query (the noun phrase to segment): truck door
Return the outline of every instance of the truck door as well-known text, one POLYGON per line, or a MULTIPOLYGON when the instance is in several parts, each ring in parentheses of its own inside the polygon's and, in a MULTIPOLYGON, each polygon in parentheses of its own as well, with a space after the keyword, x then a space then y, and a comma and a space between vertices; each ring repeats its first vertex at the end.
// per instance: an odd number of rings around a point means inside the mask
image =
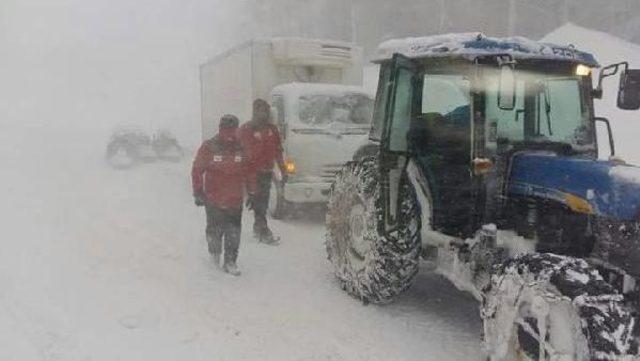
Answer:
POLYGON ((382 66, 374 120, 371 137, 373 139, 379 138, 381 145, 380 164, 379 168, 381 172, 381 188, 384 205, 384 232, 392 232, 397 226, 397 216, 399 207, 398 196, 400 183, 407 164, 409 153, 408 138, 414 106, 416 90, 414 86, 419 69, 416 63, 412 60, 399 54, 395 54, 391 62, 382 66))

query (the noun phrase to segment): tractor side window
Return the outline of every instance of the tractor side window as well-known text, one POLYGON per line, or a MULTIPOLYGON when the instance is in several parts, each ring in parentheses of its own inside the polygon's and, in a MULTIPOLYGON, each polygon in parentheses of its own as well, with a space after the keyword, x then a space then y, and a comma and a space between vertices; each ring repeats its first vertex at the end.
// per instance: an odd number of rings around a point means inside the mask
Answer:
POLYGON ((369 137, 372 140, 378 141, 381 139, 384 125, 386 107, 386 103, 389 95, 392 69, 391 64, 387 63, 381 66, 377 93, 376 94, 375 106, 374 111, 372 125, 369 137))
POLYGON ((467 127, 470 119, 470 101, 469 97, 470 85, 469 81, 462 75, 440 75, 426 74, 424 80, 423 85, 422 114, 436 114, 443 117, 444 125, 456 127, 467 127))
POLYGON ((398 68, 398 72, 395 84, 395 94, 391 124, 389 144, 389 150, 393 151, 402 152, 407 151, 408 147, 407 137, 410 129, 412 111, 413 77, 413 73, 410 69, 402 68, 398 68))
POLYGON ((424 129, 424 137, 422 141, 425 145, 422 150, 441 151, 445 148, 455 148, 459 151, 466 152, 466 148, 460 145, 470 142, 470 82, 464 75, 458 75, 426 74, 423 80, 421 117, 419 122, 425 122, 417 128, 424 129))

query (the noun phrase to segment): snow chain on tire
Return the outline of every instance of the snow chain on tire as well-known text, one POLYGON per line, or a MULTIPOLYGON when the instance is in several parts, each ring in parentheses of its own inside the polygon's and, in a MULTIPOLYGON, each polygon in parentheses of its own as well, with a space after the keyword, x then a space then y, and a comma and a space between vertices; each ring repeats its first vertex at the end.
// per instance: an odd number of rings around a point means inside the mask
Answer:
POLYGON ((332 187, 326 220, 327 230, 326 245, 328 256, 334 267, 336 275, 342 286, 348 293, 364 302, 383 303, 391 300, 409 287, 419 268, 420 244, 419 233, 420 227, 419 210, 415 200, 415 194, 407 178, 403 179, 400 189, 400 198, 401 205, 398 230, 386 237, 378 233, 378 223, 382 222, 383 202, 381 197, 377 157, 367 157, 349 163, 338 173, 332 187), (351 233, 350 214, 355 206, 364 209, 364 224, 363 239, 369 246, 361 262, 357 266, 349 255, 352 239, 351 233))
MULTIPOLYGON (((634 319, 624 304, 623 296, 617 293, 600 275, 597 271, 581 259, 549 254, 528 254, 507 261, 495 272, 490 284, 486 290, 482 310, 482 315, 485 326, 485 341, 492 360, 508 360, 515 356, 508 351, 507 343, 517 336, 517 327, 512 327, 516 318, 522 319, 520 308, 527 302, 538 305, 530 308, 540 310, 544 304, 549 307, 542 323, 552 330, 554 318, 568 319, 577 321, 563 326, 559 320, 557 328, 566 328, 559 331, 538 331, 540 321, 530 323, 535 332, 546 335, 545 346, 553 343, 555 334, 573 335, 574 355, 570 360, 631 360, 631 355, 637 354, 637 346, 633 340, 634 319), (565 312, 553 313, 554 307, 565 312)), ((569 342, 557 337, 557 344, 569 344, 569 342)), ((551 357, 542 359, 558 359, 551 357)), ((535 355, 531 359, 537 359, 535 355)))

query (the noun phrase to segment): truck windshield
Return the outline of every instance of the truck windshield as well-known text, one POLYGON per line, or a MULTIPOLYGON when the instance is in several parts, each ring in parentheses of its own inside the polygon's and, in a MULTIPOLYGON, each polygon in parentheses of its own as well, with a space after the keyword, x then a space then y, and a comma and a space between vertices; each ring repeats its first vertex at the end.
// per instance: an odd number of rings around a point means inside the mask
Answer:
POLYGON ((353 127, 368 127, 371 122, 373 111, 373 100, 369 97, 363 94, 328 95, 322 94, 316 94, 312 95, 304 95, 299 98, 299 118, 302 124, 314 127, 344 126, 353 127))
POLYGON ((490 131, 490 136, 494 141, 519 142, 555 142, 569 144, 575 147, 591 145, 593 141, 592 132, 589 127, 589 110, 582 98, 580 78, 569 76, 562 76, 530 72, 516 71, 515 98, 515 107, 511 110, 501 109, 498 105, 499 72, 487 71, 485 82, 486 91, 485 114, 490 131))

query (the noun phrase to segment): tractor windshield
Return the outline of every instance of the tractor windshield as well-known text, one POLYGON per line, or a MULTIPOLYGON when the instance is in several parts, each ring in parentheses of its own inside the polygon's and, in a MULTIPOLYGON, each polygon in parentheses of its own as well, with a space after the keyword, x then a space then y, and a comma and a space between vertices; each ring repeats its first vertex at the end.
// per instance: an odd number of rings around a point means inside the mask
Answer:
POLYGON ((486 95, 485 100, 485 115, 488 126, 490 141, 507 142, 550 142, 570 144, 574 148, 589 146, 594 143, 592 132, 589 126, 589 108, 583 100, 581 84, 581 79, 575 76, 548 74, 524 71, 516 71, 515 92, 515 107, 511 109, 501 109, 498 103, 499 79, 499 73, 488 69, 483 86, 486 95))

